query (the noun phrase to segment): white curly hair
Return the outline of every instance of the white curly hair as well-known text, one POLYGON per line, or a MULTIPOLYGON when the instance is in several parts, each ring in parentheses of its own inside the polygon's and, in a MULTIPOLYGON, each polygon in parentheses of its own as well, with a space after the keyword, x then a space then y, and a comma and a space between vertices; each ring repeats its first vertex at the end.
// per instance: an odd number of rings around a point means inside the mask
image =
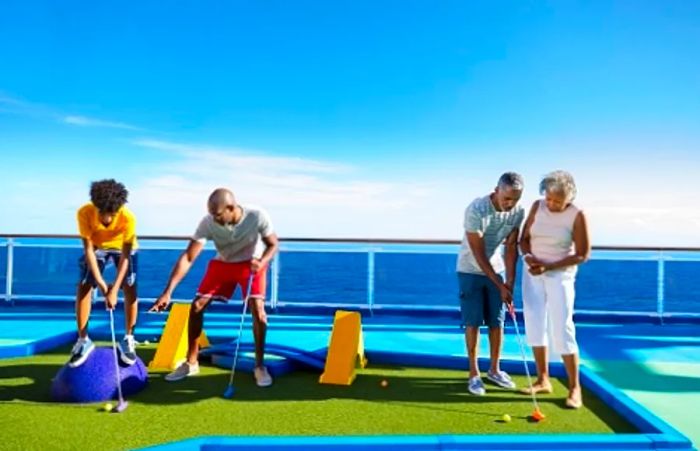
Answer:
POLYGON ((571 202, 575 199, 577 192, 576 184, 573 177, 569 172, 562 170, 558 170, 546 174, 542 179, 539 186, 540 194, 544 195, 548 192, 554 192, 562 194, 565 196, 567 202, 571 202))

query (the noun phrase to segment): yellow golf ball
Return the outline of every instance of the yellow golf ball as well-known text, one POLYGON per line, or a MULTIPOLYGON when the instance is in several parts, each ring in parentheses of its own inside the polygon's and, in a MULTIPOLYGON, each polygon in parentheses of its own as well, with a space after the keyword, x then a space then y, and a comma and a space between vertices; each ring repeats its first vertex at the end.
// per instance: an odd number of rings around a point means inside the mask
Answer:
POLYGON ((381 387, 384 388, 388 387, 388 381, 385 379, 381 381, 380 384, 381 387))
POLYGON ((507 423, 511 421, 511 419, 510 415, 506 414, 505 413, 502 417, 502 421, 507 423))
POLYGON ((108 412, 112 410, 113 408, 113 404, 111 403, 105 403, 103 407, 103 410, 108 412))

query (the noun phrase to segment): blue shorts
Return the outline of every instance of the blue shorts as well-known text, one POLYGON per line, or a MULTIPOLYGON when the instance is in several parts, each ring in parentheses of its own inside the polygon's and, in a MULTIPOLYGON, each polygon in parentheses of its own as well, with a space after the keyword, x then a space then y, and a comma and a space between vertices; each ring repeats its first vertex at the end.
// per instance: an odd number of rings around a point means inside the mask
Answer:
POLYGON ((485 275, 462 273, 458 271, 459 297, 463 324, 469 327, 479 327, 483 325, 490 327, 503 327, 505 319, 505 305, 501 299, 500 293, 496 285, 485 275))
MULTIPOLYGON (((110 261, 117 267, 122 253, 118 250, 107 250, 97 249, 95 253, 100 273, 103 273, 110 261)), ((79 258, 80 284, 84 285, 88 284, 95 288, 97 285, 95 278, 89 268, 84 255, 79 258)), ((137 253, 133 252, 129 260, 129 264, 123 284, 130 286, 134 286, 136 282, 136 277, 138 262, 137 253)))

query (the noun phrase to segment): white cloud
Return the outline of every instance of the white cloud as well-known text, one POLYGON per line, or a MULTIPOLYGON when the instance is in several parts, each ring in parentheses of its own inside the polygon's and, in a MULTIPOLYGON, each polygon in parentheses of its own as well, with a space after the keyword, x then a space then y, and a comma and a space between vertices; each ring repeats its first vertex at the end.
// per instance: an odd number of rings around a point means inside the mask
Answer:
POLYGON ((121 122, 115 122, 75 115, 62 116, 61 121, 67 124, 85 127, 98 127, 113 128, 131 130, 142 130, 141 128, 121 122))
POLYGON ((417 229, 435 236, 434 218, 425 215, 430 198, 436 196, 434 184, 424 181, 417 183, 391 180, 387 177, 377 180, 365 177, 359 168, 317 160, 266 155, 242 149, 210 146, 204 146, 148 140, 139 140, 136 145, 171 152, 171 161, 153 171, 157 174, 132 189, 132 204, 149 233, 172 233, 190 233, 202 215, 206 213, 205 204, 209 193, 218 186, 230 187, 241 202, 262 206, 270 212, 281 236, 390 237, 398 235, 415 236, 409 229, 417 229))
POLYGON ((700 224, 700 211, 676 206, 653 207, 647 206, 630 205, 604 206, 593 205, 585 209, 591 231, 591 236, 594 244, 624 245, 639 246, 672 246, 695 247, 700 246, 700 238, 697 232, 697 224, 700 224))
MULTIPOLYGON (((347 172, 350 168, 344 165, 321 162, 316 160, 296 157, 282 157, 271 155, 267 155, 263 152, 233 147, 185 144, 149 139, 134 140, 135 145, 142 147, 166 151, 192 159, 201 159, 202 164, 191 167, 190 171, 196 172, 200 166, 208 167, 212 162, 217 165, 221 162, 225 165, 248 168, 255 170, 263 167, 268 170, 281 167, 291 171, 322 173, 347 172)), ((182 170, 182 164, 177 169, 182 170)))
MULTIPOLYGON (((369 159, 360 167, 328 160, 285 156, 228 146, 204 145, 147 139, 133 142, 138 152, 154 151, 159 158, 150 158, 147 165, 132 164, 110 168, 102 173, 126 182, 130 192, 130 206, 138 214, 140 235, 188 235, 206 212, 206 199, 214 188, 224 186, 233 189, 241 203, 260 205, 269 211, 281 237, 329 237, 443 239, 461 238, 464 209, 470 201, 489 192, 504 164, 468 161, 461 170, 460 163, 444 164, 451 174, 443 176, 421 170, 401 171, 402 176, 394 176, 390 167, 376 167, 375 159, 369 159)), ((580 170, 576 174, 581 196, 575 201, 587 213, 593 244, 598 245, 664 246, 700 246, 700 213, 692 190, 681 190, 670 179, 689 179, 678 172, 657 174, 651 184, 649 177, 618 177, 580 170)), ((87 200, 88 174, 66 167, 58 174, 15 178, 13 184, 0 180, 0 189, 6 194, 0 206, 0 232, 75 233, 74 209, 87 200), (38 202, 42 208, 30 208, 38 202)), ((525 175, 528 184, 522 203, 527 209, 537 197, 536 182, 541 171, 536 168, 525 175)))
POLYGON ((7 183, 6 180, 0 181, 0 190, 4 193, 3 200, 0 204, 0 233, 77 234, 76 215, 77 209, 87 201, 84 183, 76 181, 58 177, 54 179, 46 177, 28 179, 17 183, 7 183))
POLYGON ((122 122, 98 119, 74 114, 67 114, 56 108, 25 100, 0 92, 0 112, 17 115, 33 117, 40 119, 56 120, 61 123, 74 126, 111 128, 138 131, 143 129, 133 125, 122 122))
POLYGON ((43 105, 26 101, 27 100, 22 99, 0 92, 0 111, 9 114, 34 117, 45 117, 53 115, 50 109, 43 105))

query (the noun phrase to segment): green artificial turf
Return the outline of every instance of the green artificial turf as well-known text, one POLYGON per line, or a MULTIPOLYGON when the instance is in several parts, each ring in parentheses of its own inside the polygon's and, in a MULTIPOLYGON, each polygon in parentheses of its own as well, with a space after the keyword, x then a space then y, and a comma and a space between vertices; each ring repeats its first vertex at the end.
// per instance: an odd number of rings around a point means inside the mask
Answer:
MULTIPOLYGON (((228 382, 228 370, 203 365, 201 375, 176 383, 164 382, 162 373, 151 373, 148 389, 129 399, 129 408, 122 414, 112 414, 100 411, 101 404, 83 405, 57 404, 48 401, 51 379, 67 359, 68 347, 55 352, 26 358, 0 360, 0 448, 4 450, 51 449, 98 449, 103 450, 136 448, 203 435, 321 435, 573 433, 628 433, 637 431, 589 392, 584 392, 585 408, 575 411, 564 408, 565 386, 559 381, 554 381, 555 393, 539 397, 546 420, 537 424, 527 420, 533 409, 530 397, 488 385, 486 397, 473 397, 466 392, 466 375, 460 371, 374 366, 361 370, 354 384, 350 387, 318 385, 318 373, 295 372, 276 379, 273 386, 263 389, 256 387, 250 374, 238 373, 235 380, 236 395, 229 401, 221 397, 228 382), (513 420, 505 424, 501 419, 506 412, 513 420), (381 388, 382 379, 388 380, 388 387, 381 388)), ((139 354, 147 363, 154 353, 155 345, 138 347, 139 354)), ((515 376, 518 386, 526 386, 525 377, 515 376)))

